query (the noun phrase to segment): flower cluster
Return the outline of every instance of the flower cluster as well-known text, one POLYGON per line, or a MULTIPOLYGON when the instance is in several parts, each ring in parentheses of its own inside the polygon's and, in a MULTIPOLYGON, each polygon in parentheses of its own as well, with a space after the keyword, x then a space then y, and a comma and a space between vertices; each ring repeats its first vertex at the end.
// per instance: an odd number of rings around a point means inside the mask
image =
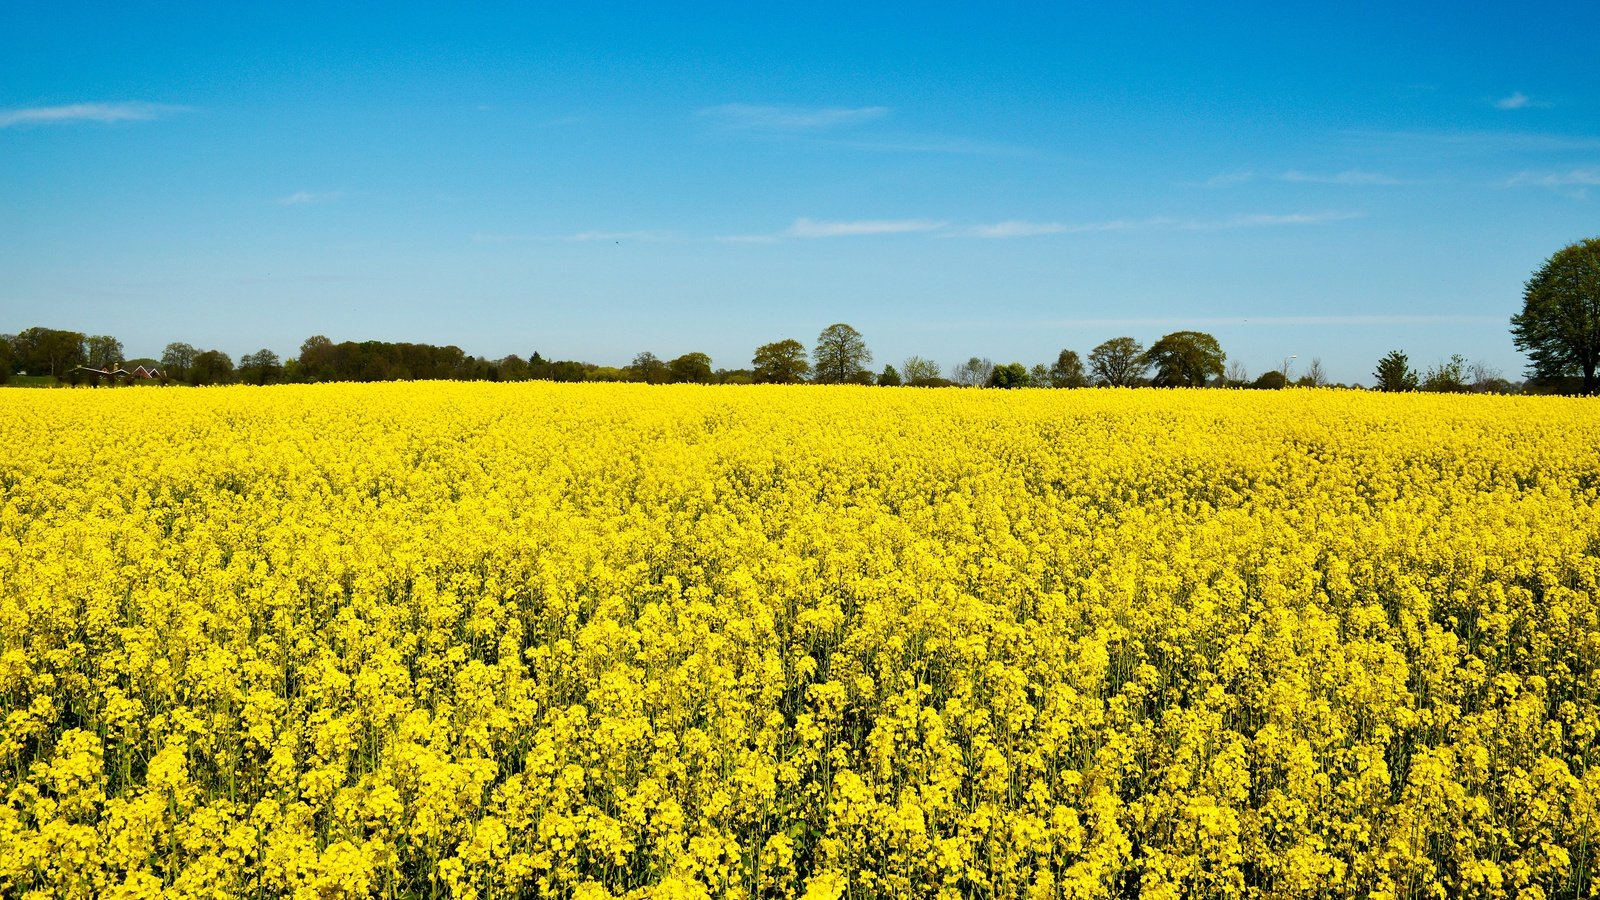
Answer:
POLYGON ((1600 419, 1586 400, 1304 392, 866 390, 862 388, 420 383, 160 391, 15 391, 0 400, 0 895, 27 897, 1262 897, 1590 897, 1599 825, 1600 419))

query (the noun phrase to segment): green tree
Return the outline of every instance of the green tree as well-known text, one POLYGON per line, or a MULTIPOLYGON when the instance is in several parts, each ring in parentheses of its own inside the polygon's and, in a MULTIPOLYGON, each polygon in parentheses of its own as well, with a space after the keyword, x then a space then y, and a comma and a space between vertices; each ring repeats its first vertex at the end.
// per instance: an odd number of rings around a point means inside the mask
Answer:
POLYGON ((654 354, 647 350, 636 355, 626 369, 628 373, 629 380, 654 384, 666 383, 670 375, 670 371, 666 363, 661 360, 654 354))
POLYGON ((167 344, 159 361, 164 375, 171 380, 184 381, 198 351, 191 344, 180 342, 175 342, 167 344))
POLYGON ((338 351, 336 345, 324 335, 315 335, 306 339, 301 345, 298 358, 297 369, 300 380, 308 382, 317 382, 334 380, 339 377, 338 351))
POLYGON ((1389 392, 1417 391, 1419 384, 1418 374, 1409 366, 1408 356, 1400 350, 1393 350, 1380 359, 1374 372, 1377 390, 1389 392))
POLYGON ((0 384, 6 384, 13 374, 15 361, 11 335, 0 335, 0 384))
POLYGON ((706 353, 692 352, 681 355, 668 363, 669 377, 673 383, 690 383, 707 384, 713 381, 712 360, 706 353))
POLYGON ((1250 387, 1257 389, 1277 390, 1286 388, 1289 382, 1287 377, 1281 370, 1275 369, 1264 373, 1251 383, 1250 387))
POLYGON ((819 335, 812 353, 814 376, 813 381, 826 384, 871 383, 871 373, 864 367, 872 361, 872 356, 859 332, 848 324, 836 323, 825 328, 819 335))
POLYGON ((108 370, 117 368, 125 357, 122 343, 114 337, 107 335, 95 335, 85 338, 87 365, 92 368, 108 370))
POLYGON ((791 384, 805 381, 811 370, 804 347, 798 340, 787 339, 762 345, 756 349, 752 362, 752 380, 756 383, 791 384))
POLYGON ((1468 374, 1468 364, 1466 358, 1459 354, 1455 354, 1447 361, 1443 361, 1432 367, 1423 375, 1420 387, 1422 391, 1450 393, 1458 393, 1467 392, 1471 387, 1468 374))
POLYGON ((1086 387, 1089 383, 1082 360, 1077 352, 1069 349, 1062 349, 1055 362, 1050 365, 1048 372, 1048 380, 1051 387, 1060 388, 1073 388, 1086 387))
POLYGON ((238 375, 240 380, 245 383, 261 385, 280 380, 283 373, 283 367, 276 353, 268 349, 262 349, 254 353, 246 354, 239 360, 238 375))
POLYGON ((13 348, 18 366, 30 375, 48 375, 60 378, 74 368, 87 363, 86 338, 83 333, 39 327, 32 327, 21 332, 13 338, 13 348))
POLYGON ((1523 310, 1511 319, 1514 344, 1529 357, 1528 374, 1539 379, 1557 379, 1581 375, 1583 393, 1592 395, 1600 385, 1596 371, 1600 363, 1600 238, 1591 238, 1570 245, 1556 252, 1525 283, 1523 310))
POLYGON ((1130 386, 1140 383, 1148 366, 1142 344, 1131 337, 1124 336, 1108 340, 1095 347, 1090 353, 1088 359, 1090 371, 1097 383, 1109 386, 1130 386))
POLYGON ((1148 349, 1144 356, 1146 363, 1156 369, 1152 384, 1162 387, 1200 387, 1224 374, 1226 358, 1215 337, 1207 333, 1192 331, 1178 331, 1164 336, 1148 349))
POLYGON ((884 371, 877 377, 877 384, 880 386, 901 386, 903 382, 899 371, 891 364, 885 366, 884 371))
POLYGON ((967 387, 977 387, 987 385, 989 381, 994 365, 991 360, 974 356, 952 370, 951 380, 959 385, 967 387))
POLYGON ((995 365, 991 369, 987 384, 991 387, 1006 389, 1020 388, 1029 386, 1030 380, 1027 368, 1019 362, 1013 362, 1007 364, 995 365))
POLYGON ((900 368, 901 377, 904 383, 911 386, 928 386, 943 383, 941 368, 936 362, 930 359, 918 356, 911 356, 904 360, 900 368))
POLYGON ((227 384, 233 380, 235 369, 233 361, 227 354, 217 350, 208 350, 197 353, 187 373, 186 381, 192 385, 204 385, 227 384))

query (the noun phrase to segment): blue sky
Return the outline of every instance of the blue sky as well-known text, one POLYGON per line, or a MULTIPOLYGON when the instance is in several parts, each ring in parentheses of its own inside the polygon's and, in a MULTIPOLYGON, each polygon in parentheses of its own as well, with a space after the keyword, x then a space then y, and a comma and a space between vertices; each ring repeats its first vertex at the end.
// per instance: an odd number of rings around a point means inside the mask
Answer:
POLYGON ((292 356, 305 336, 453 343, 490 358, 516 352, 621 365, 637 353, 709 352, 718 367, 746 367, 755 346, 848 321, 864 334, 879 366, 917 353, 949 366, 973 355, 1032 364, 1127 333, 1148 343, 1172 329, 1207 329, 1253 377, 1294 354, 1299 369, 1316 356, 1336 380, 1369 382, 1377 357, 1398 347, 1422 368, 1456 352, 1521 375, 1506 326, 1527 275, 1561 245, 1600 234, 1600 84, 1593 50, 1600 5, 1234 4, 916 5, 807 4, 779 10, 749 4, 311 5, 240 11, 229 4, 80 6, 12 1, 0 7, 0 332, 37 324, 119 336, 130 355, 157 355, 169 340, 240 354, 264 347, 292 356))

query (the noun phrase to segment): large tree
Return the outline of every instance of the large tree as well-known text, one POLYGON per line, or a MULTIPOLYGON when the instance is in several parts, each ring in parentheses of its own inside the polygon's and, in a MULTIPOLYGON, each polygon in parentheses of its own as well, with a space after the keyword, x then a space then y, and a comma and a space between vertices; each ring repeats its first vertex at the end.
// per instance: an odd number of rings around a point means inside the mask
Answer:
POLYGON ((231 383, 234 376, 234 362, 227 354, 217 350, 208 350, 197 353, 186 375, 186 381, 192 385, 210 385, 231 383))
POLYGON ((1226 357, 1215 337, 1207 333, 1194 331, 1180 331, 1165 335, 1148 349, 1145 360, 1155 369, 1153 384, 1162 387, 1201 387, 1224 374, 1226 357))
POLYGON ((117 338, 107 335, 94 335, 86 338, 85 343, 87 359, 87 365, 93 368, 109 370, 118 367, 124 359, 124 349, 122 344, 117 338))
POLYGON ((261 349, 255 353, 245 354, 239 361, 238 374, 241 381, 252 384, 263 385, 280 379, 283 373, 283 367, 277 354, 269 349, 261 349))
POLYGON ((752 362, 752 380, 756 383, 790 384, 805 381, 811 370, 804 347, 798 340, 786 339, 757 347, 752 362))
POLYGON ((1088 380, 1081 358, 1077 352, 1069 349, 1062 349, 1048 370, 1048 382, 1051 387, 1060 388, 1075 388, 1088 386, 1088 380))
POLYGON ((1123 336, 1108 340, 1095 347, 1089 354, 1089 368, 1096 382, 1108 386, 1131 386, 1140 382, 1147 368, 1143 345, 1132 337, 1123 336))
POLYGON ((664 383, 669 379, 670 371, 667 364, 649 350, 637 354, 626 368, 629 380, 646 382, 652 384, 659 384, 664 383))
POLYGON ((1581 375, 1583 392, 1592 395, 1600 385, 1596 371, 1600 363, 1600 238, 1591 238, 1570 245, 1554 253, 1525 283, 1523 311, 1511 319, 1514 344, 1529 357, 1528 374, 1541 379, 1557 379, 1581 375))
POLYGON ((825 328, 819 335, 812 353, 814 374, 814 382, 839 384, 848 383, 870 383, 872 379, 871 373, 865 368, 872 360, 872 355, 859 332, 848 324, 836 323, 825 328))
POLYGON ((913 386, 926 386, 935 385, 943 382, 940 365, 931 359, 919 356, 911 356, 904 360, 900 368, 900 373, 904 383, 913 386))
POLYGON ((676 358, 668 363, 670 381, 677 383, 692 383, 707 384, 713 381, 712 359, 706 354, 701 352, 691 352, 676 358))
POLYGON ((186 380, 188 371, 191 366, 198 352, 194 346, 183 342, 174 342, 166 345, 160 361, 163 373, 167 378, 180 381, 186 380))
POLYGON ((990 359, 973 356, 969 358, 966 362, 953 368, 951 374, 951 380, 957 384, 968 387, 979 387, 987 385, 994 367, 993 363, 990 359))
POLYGON ((17 364, 29 375, 48 375, 61 377, 74 368, 86 363, 87 356, 84 333, 38 327, 31 327, 13 337, 13 347, 17 364))
POLYGON ((1408 356, 1400 350, 1392 350, 1380 360, 1374 372, 1377 390, 1391 392, 1415 391, 1418 387, 1419 379, 1417 374, 1409 365, 1408 356))

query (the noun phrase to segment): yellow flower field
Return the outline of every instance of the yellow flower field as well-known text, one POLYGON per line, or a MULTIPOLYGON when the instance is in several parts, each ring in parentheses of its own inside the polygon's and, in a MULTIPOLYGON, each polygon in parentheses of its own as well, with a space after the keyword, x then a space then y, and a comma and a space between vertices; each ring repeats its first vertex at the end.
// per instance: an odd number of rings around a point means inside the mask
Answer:
POLYGON ((1592 897, 1600 820, 1596 670, 1600 657, 1600 407, 1582 400, 1331 392, 1023 391, 438 383, 255 388, 0 391, 0 895, 30 897, 1331 897, 1592 897))

